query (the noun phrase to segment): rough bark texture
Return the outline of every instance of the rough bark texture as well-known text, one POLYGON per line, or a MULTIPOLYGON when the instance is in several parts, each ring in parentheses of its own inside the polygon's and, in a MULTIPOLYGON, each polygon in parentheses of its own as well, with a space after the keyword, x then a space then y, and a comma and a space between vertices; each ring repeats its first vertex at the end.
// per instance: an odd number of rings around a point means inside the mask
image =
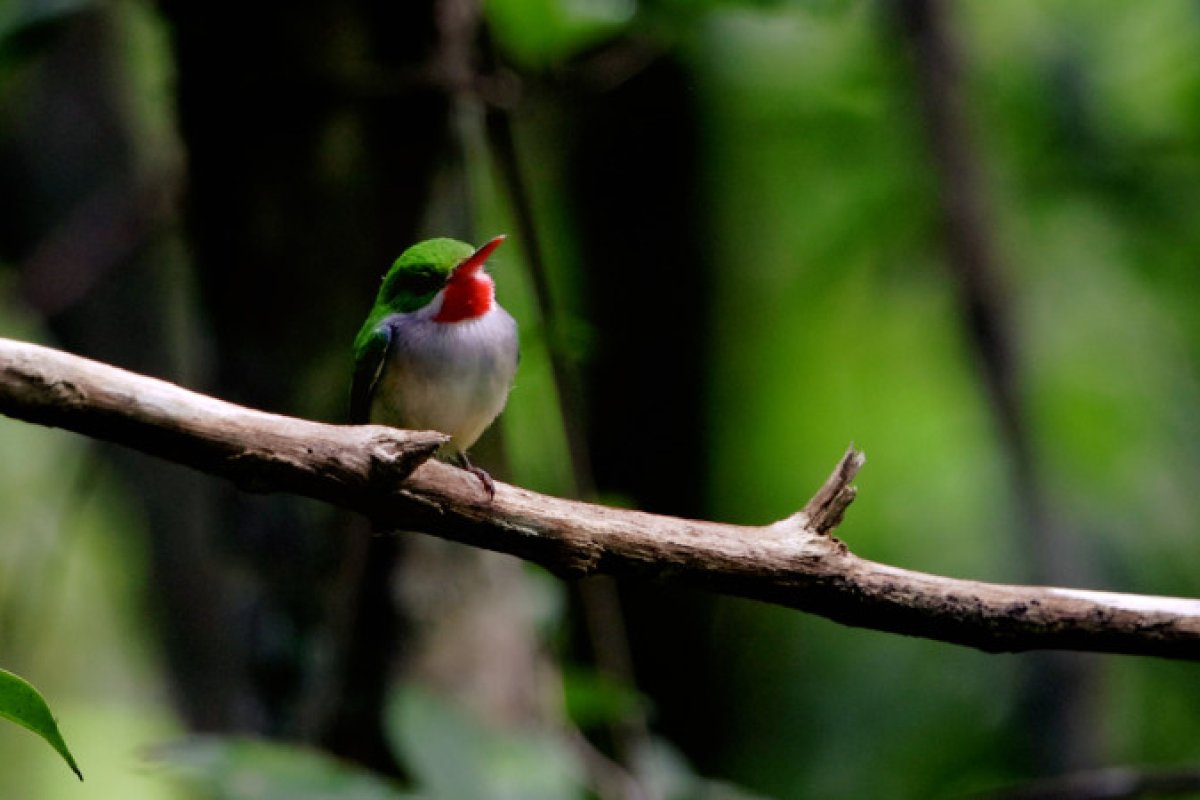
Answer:
POLYGON ((178 386, 46 348, 0 339, 0 408, 5 414, 52 427, 59 427, 130 447, 232 480, 247 491, 286 491, 343 504, 369 491, 371 484, 401 481, 448 439, 441 433, 402 431, 381 426, 336 426, 256 411, 182 389, 178 386))
POLYGON ((400 482, 415 462, 430 456, 441 435, 374 428, 333 426, 250 411, 159 381, 38 346, 0 339, 0 412, 21 419, 61 427, 130 446, 232 479, 253 490, 296 492, 370 515, 374 520, 529 559, 567 577, 599 574, 673 581, 795 608, 846 624, 960 644, 992 652, 1058 648, 1200 660, 1200 601, 1058 588, 991 584, 931 575, 874 563, 857 557, 829 533, 855 495, 851 482, 865 459, 851 447, 812 502, 794 516, 763 527, 739 526, 655 515, 554 498, 500 483, 490 503, 474 476, 439 462, 425 461, 400 482))

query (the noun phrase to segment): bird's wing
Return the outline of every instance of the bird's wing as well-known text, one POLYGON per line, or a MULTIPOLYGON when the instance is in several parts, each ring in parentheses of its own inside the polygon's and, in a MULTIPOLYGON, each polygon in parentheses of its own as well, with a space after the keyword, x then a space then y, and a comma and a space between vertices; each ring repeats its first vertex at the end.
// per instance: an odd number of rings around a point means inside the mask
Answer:
POLYGON ((372 400, 392 343, 392 330, 390 325, 382 324, 360 336, 355 345, 355 367, 351 392, 351 402, 350 415, 352 424, 363 424, 369 422, 372 400))

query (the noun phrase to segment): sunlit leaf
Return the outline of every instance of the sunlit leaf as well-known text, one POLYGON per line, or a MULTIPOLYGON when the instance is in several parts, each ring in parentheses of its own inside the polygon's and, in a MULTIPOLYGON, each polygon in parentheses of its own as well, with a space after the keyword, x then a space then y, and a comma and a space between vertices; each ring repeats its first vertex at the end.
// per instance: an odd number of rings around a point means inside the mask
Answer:
POLYGON ((83 777, 59 730, 56 722, 45 700, 35 688, 22 678, 10 672, 0 669, 0 715, 28 729, 45 739, 63 758, 82 782, 83 777))
POLYGON ((632 0, 494 0, 485 5, 492 31, 510 58, 527 67, 546 67, 608 38, 624 28, 634 16, 636 5, 632 0))

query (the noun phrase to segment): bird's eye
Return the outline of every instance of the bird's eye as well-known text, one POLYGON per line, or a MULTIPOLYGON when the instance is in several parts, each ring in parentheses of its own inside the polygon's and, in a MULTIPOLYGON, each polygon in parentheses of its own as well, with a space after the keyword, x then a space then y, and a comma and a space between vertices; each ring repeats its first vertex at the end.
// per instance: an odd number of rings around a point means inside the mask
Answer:
POLYGON ((444 281, 441 276, 432 271, 419 271, 411 274, 405 282, 408 290, 416 294, 424 294, 437 291, 442 285, 444 281))

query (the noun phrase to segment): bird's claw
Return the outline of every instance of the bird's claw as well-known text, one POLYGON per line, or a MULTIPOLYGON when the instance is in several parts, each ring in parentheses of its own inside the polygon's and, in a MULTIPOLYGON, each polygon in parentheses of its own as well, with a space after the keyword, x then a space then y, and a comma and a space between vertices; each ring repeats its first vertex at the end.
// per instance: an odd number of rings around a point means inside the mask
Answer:
POLYGON ((460 467, 476 476, 480 481, 487 496, 489 503, 493 501, 496 493, 495 486, 495 482, 487 471, 472 464, 465 453, 459 452, 455 459, 460 467))
POLYGON ((494 480, 487 471, 479 467, 472 465, 468 465, 467 470, 476 476, 481 482, 490 502, 494 499, 496 493, 494 480))

